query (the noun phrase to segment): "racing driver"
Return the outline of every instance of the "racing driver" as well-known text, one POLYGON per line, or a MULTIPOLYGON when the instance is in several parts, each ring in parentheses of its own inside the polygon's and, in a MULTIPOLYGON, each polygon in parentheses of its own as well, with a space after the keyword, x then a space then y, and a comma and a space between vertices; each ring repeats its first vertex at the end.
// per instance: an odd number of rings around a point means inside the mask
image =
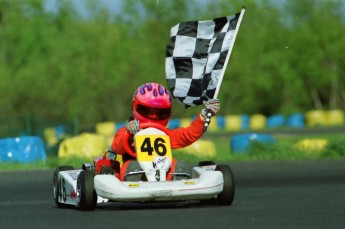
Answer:
MULTIPOLYGON (((127 125, 120 128, 115 135, 111 147, 114 152, 121 155, 124 163, 121 167, 125 167, 126 171, 136 171, 141 170, 139 165, 132 156, 128 154, 125 150, 123 141, 125 132, 128 131, 134 136, 139 130, 139 123, 157 123, 166 126, 171 115, 172 103, 172 98, 170 94, 163 85, 156 83, 146 83, 137 88, 137 89, 134 93, 132 101, 132 114, 127 125)), ((210 111, 212 116, 216 115, 220 109, 220 103, 218 99, 212 99, 205 103, 204 107, 199 115, 192 121, 188 127, 180 127, 176 129, 167 129, 167 134, 170 138, 171 148, 176 149, 185 147, 197 141, 204 134, 204 128, 207 112, 210 111)), ((183 162, 177 162, 175 169, 176 172, 185 172, 191 167, 183 162)))

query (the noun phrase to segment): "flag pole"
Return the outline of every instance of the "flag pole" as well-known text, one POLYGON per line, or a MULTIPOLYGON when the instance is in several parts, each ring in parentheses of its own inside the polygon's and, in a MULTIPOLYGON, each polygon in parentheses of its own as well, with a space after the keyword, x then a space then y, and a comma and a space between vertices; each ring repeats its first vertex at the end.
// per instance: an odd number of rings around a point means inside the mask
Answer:
POLYGON ((219 92, 220 88, 227 65, 230 58, 231 53, 237 36, 240 26, 241 23, 245 12, 246 8, 244 5, 241 10, 239 18, 237 23, 236 28, 234 32, 234 39, 232 39, 227 56, 225 61, 224 66, 221 72, 220 78, 218 81, 218 82, 215 93, 213 97, 214 99, 218 97, 219 92))
MULTIPOLYGON (((228 51, 227 56, 225 60, 224 66, 222 69, 221 73, 220 78, 218 81, 215 93, 214 94, 213 99, 216 99, 218 96, 220 88, 227 65, 230 58, 231 53, 237 36, 239 30, 246 8, 244 5, 241 10, 240 15, 238 21, 236 25, 236 28, 234 32, 234 39, 231 40, 231 43, 228 51)), ((212 115, 211 116, 211 112, 207 112, 203 131, 205 132, 207 129, 210 123, 212 115)))

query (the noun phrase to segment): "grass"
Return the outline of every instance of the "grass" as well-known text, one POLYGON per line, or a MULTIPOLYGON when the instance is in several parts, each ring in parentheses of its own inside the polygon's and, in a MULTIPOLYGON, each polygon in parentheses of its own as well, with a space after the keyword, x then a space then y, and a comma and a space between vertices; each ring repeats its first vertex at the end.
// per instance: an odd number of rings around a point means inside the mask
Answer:
MULTIPOLYGON (((178 160, 183 160, 195 163, 199 161, 210 160, 219 162, 240 161, 279 160, 310 160, 333 159, 345 159, 345 134, 333 134, 329 135, 299 136, 284 136, 276 137, 276 142, 271 144, 262 144, 254 142, 248 151, 237 153, 231 152, 230 145, 230 140, 229 136, 215 137, 211 137, 208 139, 215 143, 217 154, 212 158, 196 154, 192 154, 174 153, 174 157, 178 160), (311 139, 323 139, 327 141, 326 146, 322 149, 317 149, 305 150, 297 149, 294 145, 301 140, 306 138, 311 139)), ((89 158, 78 158, 60 159, 56 156, 49 154, 47 158, 44 162, 40 161, 32 164, 6 163, 0 163, 0 171, 26 170, 41 169, 53 169, 60 165, 71 165, 79 169, 83 163, 93 161, 89 158)))
POLYGON ((223 137, 212 138, 212 140, 216 146, 217 152, 216 156, 212 158, 198 157, 190 155, 175 155, 176 159, 191 161, 200 160, 210 160, 227 162, 230 161, 246 161, 269 160, 301 160, 334 159, 345 159, 345 134, 334 134, 330 135, 299 136, 294 136, 288 137, 286 136, 276 137, 276 142, 271 144, 264 144, 256 142, 253 142, 249 150, 244 152, 231 152, 230 142, 229 138, 223 137), (312 147, 312 145, 307 149, 301 149, 294 146, 303 139, 314 139, 312 140, 324 139, 327 143, 324 148, 320 147, 312 147))
POLYGON ((46 160, 44 161, 38 161, 34 163, 1 163, 0 166, 0 171, 5 171, 26 170, 30 170, 43 169, 41 170, 53 169, 60 165, 71 165, 75 167, 76 168, 81 168, 81 165, 86 162, 90 162, 90 160, 85 158, 77 158, 63 159, 59 159, 55 156, 48 156, 46 160))

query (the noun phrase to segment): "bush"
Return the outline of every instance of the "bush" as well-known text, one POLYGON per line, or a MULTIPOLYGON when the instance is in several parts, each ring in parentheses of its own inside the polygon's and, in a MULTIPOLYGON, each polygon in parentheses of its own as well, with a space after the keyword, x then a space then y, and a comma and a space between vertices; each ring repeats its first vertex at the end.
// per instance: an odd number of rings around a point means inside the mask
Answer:
POLYGON ((333 139, 335 140, 330 140, 325 149, 322 151, 320 156, 323 158, 341 158, 345 157, 345 140, 341 139, 333 139))

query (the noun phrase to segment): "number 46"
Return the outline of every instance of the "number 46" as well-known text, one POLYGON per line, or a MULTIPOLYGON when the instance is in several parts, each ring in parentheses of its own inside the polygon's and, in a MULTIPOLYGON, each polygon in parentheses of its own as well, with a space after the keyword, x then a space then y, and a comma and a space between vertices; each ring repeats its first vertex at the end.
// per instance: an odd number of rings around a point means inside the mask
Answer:
POLYGON ((152 156, 153 152, 156 152, 159 156, 163 156, 167 153, 167 149, 165 143, 166 143, 164 139, 159 137, 154 139, 153 146, 153 148, 149 137, 146 137, 143 142, 140 148, 142 152, 147 152, 148 154, 148 155, 152 156))

